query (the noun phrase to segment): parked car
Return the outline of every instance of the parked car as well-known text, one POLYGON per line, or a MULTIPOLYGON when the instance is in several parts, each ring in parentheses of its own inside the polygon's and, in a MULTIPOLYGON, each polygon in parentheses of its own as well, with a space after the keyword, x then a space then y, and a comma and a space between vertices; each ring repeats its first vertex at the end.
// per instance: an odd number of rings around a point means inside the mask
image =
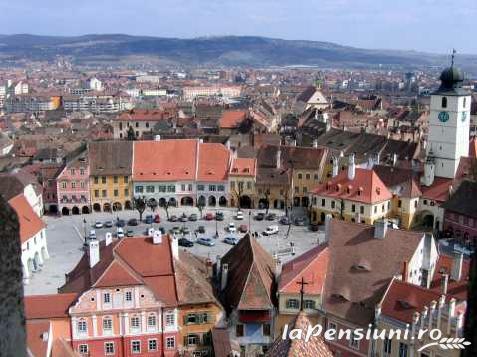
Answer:
POLYGON ((125 234, 124 236, 124 232, 123 228, 119 227, 118 226, 116 234, 117 238, 124 238, 125 234))
POLYGON ((227 231, 231 233, 236 233, 236 228, 234 223, 233 222, 229 223, 229 224, 227 228, 227 231))
POLYGON ((113 226, 113 222, 111 221, 107 221, 104 223, 104 227, 108 228, 112 228, 113 226))
POLYGON ((319 225, 317 224, 311 224, 310 226, 310 230, 314 232, 317 232, 319 229, 319 225))
POLYGON ((160 215, 158 214, 156 214, 154 218, 154 223, 159 223, 161 222, 160 215))
POLYGON ((214 219, 214 214, 210 212, 208 212, 207 214, 206 212, 205 219, 206 220, 208 220, 209 221, 214 219))
POLYGON ((90 230, 89 237, 89 239, 96 239, 96 234, 95 230, 90 230))
POLYGON ((103 228, 103 223, 99 221, 96 221, 95 225, 93 226, 97 229, 103 228))
POLYGON ((180 246, 187 247, 191 247, 195 244, 193 242, 184 237, 178 240, 178 245, 180 246))
POLYGON ((145 223, 148 224, 152 224, 153 222, 153 216, 151 215, 147 215, 145 219, 145 223))
POLYGON ((188 219, 190 220, 188 221, 197 221, 198 217, 197 214, 193 213, 195 214, 191 214, 188 219))
POLYGON ((175 234, 179 234, 181 232, 181 228, 178 226, 174 226, 171 230, 172 233, 175 234))
POLYGON ((271 235, 278 234, 279 230, 278 226, 274 225, 267 227, 265 231, 264 230, 263 235, 269 236, 271 235))
POLYGON ((211 238, 205 237, 201 237, 197 239, 197 243, 202 245, 209 246, 214 246, 215 244, 214 240, 211 238))
POLYGON ((125 220, 121 219, 118 219, 116 222, 116 227, 125 227, 126 223, 125 220))
POLYGON ((179 219, 181 223, 182 222, 187 222, 188 220, 188 218, 186 214, 184 212, 179 219))
POLYGON ((248 230, 248 226, 244 224, 243 224, 239 226, 238 231, 241 233, 246 233, 248 230))
POLYGON ((196 231, 199 233, 204 234, 206 231, 205 226, 202 226, 202 225, 198 227, 196 231))
POLYGON ((158 230, 162 233, 160 234, 165 234, 166 232, 165 228, 161 226, 161 227, 158 228, 158 230))
POLYGON ((169 221, 172 222, 177 222, 178 220, 177 216, 173 215, 172 214, 169 218, 169 221))
POLYGON ((236 245, 239 241, 238 238, 231 236, 227 236, 226 238, 225 236, 224 243, 232 245, 236 245))
POLYGON ((290 219, 286 216, 282 216, 279 221, 282 225, 289 225, 290 223, 290 219))
POLYGON ((128 223, 129 226, 138 226, 139 223, 137 219, 133 218, 129 220, 128 223))
POLYGON ((297 226, 304 226, 306 222, 306 221, 305 217, 297 217, 296 219, 295 217, 294 224, 297 226))
POLYGON ((262 212, 258 212, 255 216, 255 218, 254 216, 255 220, 260 221, 264 220, 265 216, 266 215, 262 212))
POLYGON ((215 218, 218 221, 222 221, 224 220, 224 216, 223 212, 218 211, 217 213, 216 211, 215 218))
POLYGON ((129 237, 133 237, 134 235, 134 234, 133 230, 129 229, 128 229, 126 233, 126 236, 129 237))
POLYGON ((276 214, 272 213, 268 213, 270 214, 266 215, 266 217, 265 217, 267 221, 274 221, 276 218, 276 214))
POLYGON ((190 229, 186 226, 183 226, 181 230, 181 233, 185 235, 185 234, 189 234, 190 233, 190 229))
POLYGON ((239 220, 243 220, 244 218, 243 212, 242 211, 238 211, 236 215, 236 219, 239 220))

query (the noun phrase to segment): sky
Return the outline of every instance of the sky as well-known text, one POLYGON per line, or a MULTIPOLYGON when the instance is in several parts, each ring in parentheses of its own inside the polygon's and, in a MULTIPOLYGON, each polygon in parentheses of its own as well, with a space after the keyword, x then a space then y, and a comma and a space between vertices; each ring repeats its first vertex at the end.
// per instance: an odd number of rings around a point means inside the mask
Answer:
POLYGON ((263 36, 286 39, 325 41, 362 48, 413 50, 440 53, 450 53, 453 47, 460 53, 477 54, 476 34, 477 0, 73 0, 2 0, 0 4, 0 34, 26 33, 45 35, 78 35, 96 33, 120 33, 136 35, 189 38, 202 36, 243 35, 263 36))

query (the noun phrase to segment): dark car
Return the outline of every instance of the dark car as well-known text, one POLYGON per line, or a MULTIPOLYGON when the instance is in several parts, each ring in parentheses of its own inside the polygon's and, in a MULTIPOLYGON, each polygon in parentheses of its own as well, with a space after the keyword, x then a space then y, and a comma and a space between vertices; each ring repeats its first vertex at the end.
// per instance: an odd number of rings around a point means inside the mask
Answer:
POLYGON ((152 224, 153 222, 153 216, 151 215, 147 215, 145 219, 145 223, 148 224, 152 224))
POLYGON ((126 223, 125 220, 121 219, 120 219, 116 221, 116 227, 125 227, 126 223))
POLYGON ((290 219, 286 216, 282 216, 279 221, 281 224, 285 225, 289 225, 290 223, 290 219))
POLYGON ((182 235, 183 234, 188 234, 190 233, 190 229, 188 227, 184 226, 181 228, 182 235))
POLYGON ((160 215, 158 214, 156 214, 154 218, 154 223, 159 223, 161 222, 160 215))
POLYGON ((108 228, 112 228, 113 226, 113 222, 111 221, 107 221, 104 223, 104 227, 108 228))
POLYGON ((169 218, 169 221, 172 222, 177 222, 178 220, 177 216, 173 215, 172 214, 169 218))
POLYGON ((196 231, 199 233, 204 234, 206 231, 205 226, 199 226, 196 231))
POLYGON ((162 233, 160 234, 165 234, 166 232, 165 228, 161 226, 161 227, 158 228, 158 230, 162 233))
POLYGON ((188 218, 186 214, 184 212, 179 219, 181 223, 182 222, 187 222, 188 220, 188 218))
POLYGON ((195 244, 194 243, 186 238, 180 238, 178 241, 178 245, 180 246, 187 247, 191 247, 195 244))
POLYGON ((294 224, 297 226, 304 226, 306 222, 306 221, 305 217, 297 217, 296 219, 295 217, 294 224))
POLYGON ((319 225, 317 224, 313 224, 310 226, 310 230, 314 232, 317 232, 319 229, 319 225))
POLYGON ((179 234, 181 232, 181 228, 177 226, 175 226, 171 229, 171 233, 175 234, 179 234))
POLYGON ((197 214, 191 214, 188 219, 190 220, 188 221, 197 221, 198 217, 197 214))
POLYGON ((256 214, 254 218, 256 219, 254 220, 260 221, 264 220, 265 216, 265 214, 261 212, 260 212, 256 214))
POLYGON ((218 221, 222 221, 224 220, 224 216, 223 212, 216 212, 215 219, 218 221))
POLYGON ((129 226, 138 226, 139 223, 137 219, 133 218, 129 220, 128 223, 129 226))
POLYGON ((270 214, 266 215, 266 217, 265 217, 267 221, 274 221, 276 219, 276 215, 273 213, 268 213, 270 214))

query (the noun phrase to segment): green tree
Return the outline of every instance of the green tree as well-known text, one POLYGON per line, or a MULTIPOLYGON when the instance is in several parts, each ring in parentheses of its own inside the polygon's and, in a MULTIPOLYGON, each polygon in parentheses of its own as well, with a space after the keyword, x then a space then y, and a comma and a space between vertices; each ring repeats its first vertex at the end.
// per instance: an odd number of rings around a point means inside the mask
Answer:
POLYGON ((138 212, 140 216, 140 221, 142 221, 142 217, 145 210, 146 210, 147 204, 146 198, 144 196, 142 197, 138 196, 133 198, 133 202, 134 210, 135 208, 138 212))
POLYGON ((128 131, 127 132, 127 139, 131 141, 133 141, 137 139, 133 127, 129 127, 128 131))

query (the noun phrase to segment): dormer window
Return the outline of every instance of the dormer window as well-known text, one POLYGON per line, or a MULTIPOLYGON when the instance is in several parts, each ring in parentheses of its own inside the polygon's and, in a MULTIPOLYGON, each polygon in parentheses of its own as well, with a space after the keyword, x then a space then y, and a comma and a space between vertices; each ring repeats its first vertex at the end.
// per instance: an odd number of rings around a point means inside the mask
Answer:
POLYGON ((443 108, 447 108, 447 97, 442 97, 441 107, 443 108))
POLYGON ((377 186, 376 191, 377 195, 380 195, 381 191, 382 190, 378 187, 377 186))

